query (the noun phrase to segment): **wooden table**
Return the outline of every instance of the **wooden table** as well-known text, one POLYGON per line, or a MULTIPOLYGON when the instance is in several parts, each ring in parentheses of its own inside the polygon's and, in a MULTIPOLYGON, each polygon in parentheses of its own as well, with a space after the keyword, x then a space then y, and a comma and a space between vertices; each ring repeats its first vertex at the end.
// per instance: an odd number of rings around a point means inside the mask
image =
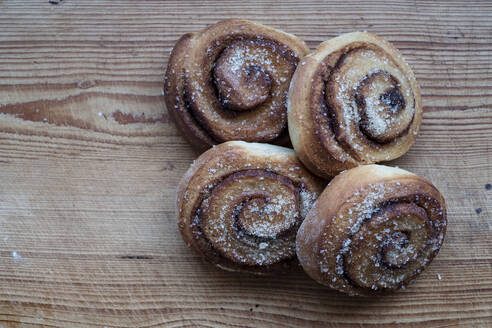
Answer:
POLYGON ((158 1, 97 1, 65 0, 56 5, 47 0, 27 1, 0 0, 0 327, 177 327, 192 326, 215 327, 492 327, 492 190, 485 185, 492 182, 492 2, 398 1, 369 3, 364 1, 260 1, 250 2, 158 1), (183 244, 177 228, 174 203, 176 183, 197 155, 180 135, 166 113, 162 91, 164 72, 171 49, 178 36, 228 17, 244 17, 296 34, 305 40, 311 48, 341 33, 357 30, 373 31, 396 45, 414 69, 422 88, 425 113, 422 129, 416 144, 404 157, 391 163, 429 178, 446 196, 449 212, 449 226, 445 244, 436 260, 412 287, 385 298, 353 298, 333 292, 309 279, 301 270, 281 277, 261 278, 222 272, 203 262, 183 244))

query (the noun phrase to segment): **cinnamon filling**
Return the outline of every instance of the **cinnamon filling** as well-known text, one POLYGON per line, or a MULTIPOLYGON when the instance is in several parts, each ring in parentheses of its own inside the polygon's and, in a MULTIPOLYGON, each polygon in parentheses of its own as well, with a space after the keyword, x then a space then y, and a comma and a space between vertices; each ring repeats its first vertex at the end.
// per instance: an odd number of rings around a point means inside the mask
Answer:
POLYGON ((287 47, 274 41, 260 37, 252 39, 241 35, 235 35, 233 40, 227 40, 215 41, 204 56, 207 65, 190 65, 190 69, 185 72, 186 88, 190 108, 196 121, 216 140, 220 142, 239 139, 251 142, 267 142, 279 139, 286 128, 287 117, 286 108, 287 94, 292 76, 297 65, 298 57, 287 47))
POLYGON ((399 138, 404 136, 408 131, 413 123, 415 111, 415 102, 410 82, 390 55, 376 45, 358 42, 347 46, 327 56, 319 66, 319 71, 315 76, 313 84, 314 100, 311 108, 316 131, 320 141, 326 149, 331 149, 330 144, 335 140, 342 149, 353 158, 361 162, 380 160, 378 153, 383 151, 399 138))
POLYGON ((400 89, 400 84, 396 78, 389 73, 384 71, 377 71, 364 77, 360 82, 354 94, 354 98, 357 105, 360 118, 360 129, 368 138, 379 143, 387 143, 402 135, 407 129, 411 122, 401 115, 406 103, 404 98, 400 89))
POLYGON ((255 58, 262 54, 258 52, 258 48, 252 48, 250 42, 244 41, 236 41, 227 47, 223 52, 217 61, 213 72, 215 84, 219 92, 220 100, 224 106, 232 110, 251 110, 262 104, 269 98, 272 85, 271 77, 267 71, 256 62, 255 58))
POLYGON ((295 227, 299 226, 302 220, 300 213, 299 188, 287 178, 269 171, 259 170, 244 170, 232 174, 228 176, 213 187, 209 196, 204 199, 196 212, 199 217, 195 234, 202 243, 204 248, 211 247, 224 258, 237 264, 250 265, 269 265, 290 259, 295 257, 295 227))
POLYGON ((424 208, 414 203, 401 202, 380 205, 381 209, 374 213, 360 228, 357 232, 346 240, 344 246, 341 250, 339 261, 340 270, 346 281, 355 287, 373 290, 384 290, 395 289, 411 280, 430 260, 432 250, 429 246, 434 234, 429 218, 424 208))
POLYGON ((275 207, 280 206, 265 195, 258 195, 263 198, 249 198, 242 202, 236 218, 236 222, 239 229, 251 236, 254 236, 263 239, 273 239, 291 229, 296 223, 297 216, 295 215, 288 217, 282 217, 275 212, 275 207))

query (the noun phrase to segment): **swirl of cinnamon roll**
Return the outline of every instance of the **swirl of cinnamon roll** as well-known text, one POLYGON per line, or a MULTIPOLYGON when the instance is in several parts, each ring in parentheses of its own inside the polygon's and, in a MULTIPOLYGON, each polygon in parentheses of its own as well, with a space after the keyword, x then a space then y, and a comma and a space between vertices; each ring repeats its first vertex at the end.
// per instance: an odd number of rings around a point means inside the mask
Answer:
POLYGON ((293 35, 246 20, 236 19, 229 19, 214 24, 197 33, 188 33, 180 38, 171 53, 165 78, 165 99, 168 110, 182 132, 192 145, 203 150, 221 142, 236 140, 282 144, 288 142, 286 100, 291 79, 300 58, 308 53, 309 49, 302 40, 293 35))
POLYGON ((373 34, 362 32, 354 32, 337 37, 321 44, 315 52, 303 58, 293 77, 289 93, 288 124, 291 141, 302 162, 316 174, 326 177, 333 176, 343 170, 363 164, 369 164, 394 159, 404 154, 415 141, 422 120, 422 110, 420 90, 412 70, 393 46, 373 34))
POLYGON ((293 151, 283 147, 265 144, 231 141, 219 145, 203 153, 193 164, 182 179, 178 187, 177 203, 179 228, 185 242, 206 260, 225 270, 264 274, 284 271, 296 262, 295 241, 297 231, 304 218, 322 189, 322 182, 307 171, 297 159, 293 151))
POLYGON ((414 279, 429 265, 440 249, 444 238, 447 224, 445 202, 439 191, 429 182, 423 178, 401 169, 377 165, 365 165, 344 172, 334 178, 320 196, 297 232, 297 254, 300 262, 307 274, 320 283, 340 291, 354 295, 375 295, 397 290, 405 286, 414 279))

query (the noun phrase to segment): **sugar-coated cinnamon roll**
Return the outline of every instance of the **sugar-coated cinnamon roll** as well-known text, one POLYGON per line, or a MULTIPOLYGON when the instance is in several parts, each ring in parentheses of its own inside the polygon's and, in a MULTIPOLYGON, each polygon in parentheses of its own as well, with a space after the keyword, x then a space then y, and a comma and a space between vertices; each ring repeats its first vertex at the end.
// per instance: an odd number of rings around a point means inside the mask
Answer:
POLYGON ((311 54, 303 58, 293 77, 289 93, 288 120, 289 132, 292 143, 301 161, 316 174, 326 177, 333 176, 343 170, 363 164, 369 164, 394 159, 404 154, 415 141, 422 120, 422 109, 420 91, 412 70, 394 46, 372 34, 364 32, 354 32, 337 37, 323 43, 311 54))
POLYGON ((216 23, 197 33, 188 33, 180 38, 171 53, 165 78, 165 97, 168 110, 187 139, 196 147, 203 150, 215 144, 231 140, 242 140, 252 142, 284 143, 288 141, 286 100, 291 79, 300 58, 308 53, 309 49, 302 40, 293 35, 256 23, 239 19, 230 19, 216 23))
POLYGON ((365 165, 346 171, 335 177, 320 196, 298 231, 296 243, 299 261, 308 275, 320 283, 353 295, 376 295, 402 288, 415 278, 429 265, 440 249, 444 238, 447 224, 445 202, 439 191, 429 182, 423 178, 401 169, 377 165, 365 165))
POLYGON ((225 270, 264 274, 283 271, 296 262, 295 239, 298 228, 321 191, 323 186, 321 181, 307 171, 297 159, 294 152, 290 149, 266 144, 231 141, 219 145, 205 152, 195 161, 182 179, 178 187, 177 204, 179 227, 185 242, 194 249, 206 260, 225 270))

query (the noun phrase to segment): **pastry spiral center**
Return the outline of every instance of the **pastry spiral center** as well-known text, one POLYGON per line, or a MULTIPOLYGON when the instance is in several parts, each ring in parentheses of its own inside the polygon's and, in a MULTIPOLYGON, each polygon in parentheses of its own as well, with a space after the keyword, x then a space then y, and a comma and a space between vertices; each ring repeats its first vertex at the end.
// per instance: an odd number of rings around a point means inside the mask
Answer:
POLYGON ((327 128, 319 128, 324 143, 328 149, 332 138, 329 131, 333 131, 337 141, 359 159, 363 160, 367 158, 368 149, 375 150, 381 149, 386 144, 393 142, 406 133, 412 124, 415 112, 415 102, 410 82, 396 62, 384 50, 369 44, 364 46, 346 50, 339 56, 334 66, 328 73, 324 87, 324 100, 326 104, 326 109, 315 113, 318 126, 327 128))
POLYGON ((395 203, 393 204, 383 205, 381 209, 373 214, 369 221, 362 225, 359 231, 354 234, 348 243, 349 247, 344 251, 343 269, 350 280, 363 287, 375 290, 395 287, 414 273, 420 268, 425 257, 422 253, 428 249, 427 241, 431 237, 432 231, 426 211, 421 207, 413 203, 395 203))
POLYGON ((234 262, 252 265, 273 263, 281 259, 289 258, 296 253, 291 241, 295 239, 295 233, 288 233, 291 229, 300 224, 299 190, 288 178, 269 171, 259 170, 244 170, 231 174, 214 187, 209 198, 203 202, 201 207, 203 212, 201 224, 202 231, 215 250, 234 262))
POLYGON ((361 80, 354 95, 355 101, 357 105, 360 117, 360 130, 371 139, 383 143, 391 140, 402 134, 408 127, 409 122, 405 122, 405 118, 401 116, 401 112, 405 107, 405 99, 400 89, 400 84, 394 76, 384 71, 377 71, 368 75, 361 80))
POLYGON ((239 111, 246 110, 251 110, 264 103, 269 97, 272 86, 272 79, 266 70, 258 64, 258 58, 263 56, 262 49, 254 46, 250 42, 244 41, 236 41, 226 48, 216 62, 214 70, 214 77, 221 101, 224 106, 230 109, 239 111))
POLYGON ((288 230, 294 226, 296 222, 296 216, 283 217, 281 213, 285 205, 277 198, 263 197, 265 198, 255 198, 245 201, 242 206, 237 219, 241 229, 250 235, 262 238, 273 238, 288 230))
POLYGON ((410 237, 408 232, 397 231, 389 237, 383 242, 384 245, 382 251, 382 261, 387 265, 391 267, 400 267, 404 265, 409 262, 412 256, 411 255, 413 252, 413 247, 409 247, 409 241, 410 237))
POLYGON ((405 103, 404 97, 399 89, 395 87, 393 87, 380 96, 380 101, 386 105, 393 114, 397 113, 400 110, 404 107, 405 103))

